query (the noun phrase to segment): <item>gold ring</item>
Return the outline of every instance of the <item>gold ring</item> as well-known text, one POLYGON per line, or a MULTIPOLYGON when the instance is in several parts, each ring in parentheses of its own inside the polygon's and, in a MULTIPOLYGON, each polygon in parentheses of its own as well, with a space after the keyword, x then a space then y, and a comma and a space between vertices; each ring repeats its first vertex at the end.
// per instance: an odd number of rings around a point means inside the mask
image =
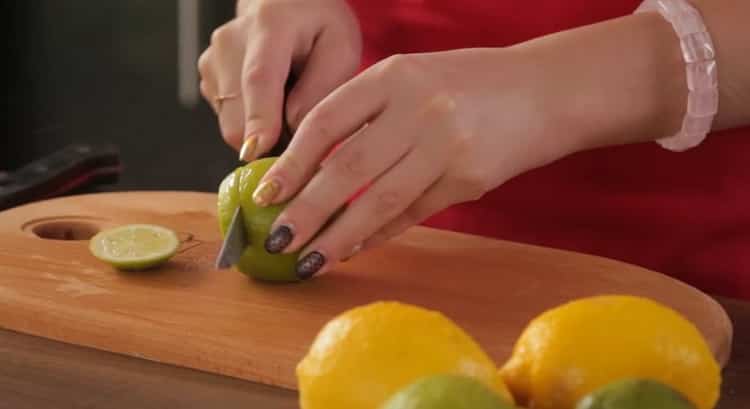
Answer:
POLYGON ((216 105, 216 109, 217 113, 220 113, 222 108, 223 102, 226 100, 232 99, 237 97, 239 95, 236 93, 231 93, 233 94, 222 95, 215 97, 214 100, 216 105))

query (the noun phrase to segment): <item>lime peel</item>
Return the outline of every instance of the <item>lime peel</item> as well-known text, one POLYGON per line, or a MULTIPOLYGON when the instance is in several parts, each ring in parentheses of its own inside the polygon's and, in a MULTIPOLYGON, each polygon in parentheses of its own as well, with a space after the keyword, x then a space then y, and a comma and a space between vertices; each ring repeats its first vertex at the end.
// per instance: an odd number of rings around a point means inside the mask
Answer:
POLYGON ((176 252, 179 247, 180 242, 175 232, 162 226, 147 224, 129 224, 102 231, 92 237, 89 243, 89 249, 95 257, 116 267, 123 270, 142 270, 160 265, 169 260, 176 252))

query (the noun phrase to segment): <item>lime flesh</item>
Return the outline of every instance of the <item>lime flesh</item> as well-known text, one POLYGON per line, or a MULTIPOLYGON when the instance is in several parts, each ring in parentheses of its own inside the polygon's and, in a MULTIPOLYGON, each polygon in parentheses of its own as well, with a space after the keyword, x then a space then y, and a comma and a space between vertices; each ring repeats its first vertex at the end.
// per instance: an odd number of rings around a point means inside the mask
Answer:
POLYGON ((176 252, 179 246, 179 240, 174 231, 161 226, 145 224, 131 224, 99 232, 90 240, 89 247, 92 254, 99 259, 123 270, 141 270, 157 266, 169 260, 176 252))
POLYGON ((482 383, 472 378, 461 375, 435 375, 420 379, 398 392, 382 405, 379 409, 510 409, 514 407, 482 383))

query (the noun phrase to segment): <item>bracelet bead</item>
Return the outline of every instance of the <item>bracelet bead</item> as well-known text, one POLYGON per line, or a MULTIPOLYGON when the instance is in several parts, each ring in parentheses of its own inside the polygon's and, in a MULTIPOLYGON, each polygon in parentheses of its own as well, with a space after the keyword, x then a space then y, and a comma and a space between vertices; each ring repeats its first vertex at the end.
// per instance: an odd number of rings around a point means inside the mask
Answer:
POLYGON ((688 92, 688 98, 686 112, 680 131, 675 135, 657 140, 662 147, 674 151, 683 151, 699 145, 710 131, 715 116, 718 111, 719 99, 717 65, 715 59, 715 48, 711 37, 700 13, 686 0, 645 0, 635 12, 657 12, 671 24, 679 40, 683 58, 686 65, 686 73, 688 92))

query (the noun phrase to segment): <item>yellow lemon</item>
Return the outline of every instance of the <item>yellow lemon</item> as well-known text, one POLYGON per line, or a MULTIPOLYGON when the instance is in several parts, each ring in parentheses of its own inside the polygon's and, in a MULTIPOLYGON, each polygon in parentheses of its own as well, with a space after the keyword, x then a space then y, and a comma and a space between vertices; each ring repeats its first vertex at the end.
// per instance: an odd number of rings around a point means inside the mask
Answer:
POLYGON ((301 409, 372 409, 380 406, 399 390, 426 376, 440 374, 468 376, 481 382, 511 402, 512 398, 503 383, 496 366, 476 342, 452 321, 440 313, 415 306, 394 302, 378 302, 349 310, 328 322, 318 334, 307 354, 296 367, 301 409))
POLYGON ((536 409, 573 409, 578 400, 595 390, 617 380, 635 377, 655 380, 670 386, 685 395, 700 409, 712 409, 718 400, 721 380, 720 369, 704 339, 695 326, 672 309, 653 301, 638 297, 613 295, 587 298, 574 301, 548 311, 533 320, 526 328, 517 342, 510 360, 501 368, 501 374, 517 400, 536 409))

